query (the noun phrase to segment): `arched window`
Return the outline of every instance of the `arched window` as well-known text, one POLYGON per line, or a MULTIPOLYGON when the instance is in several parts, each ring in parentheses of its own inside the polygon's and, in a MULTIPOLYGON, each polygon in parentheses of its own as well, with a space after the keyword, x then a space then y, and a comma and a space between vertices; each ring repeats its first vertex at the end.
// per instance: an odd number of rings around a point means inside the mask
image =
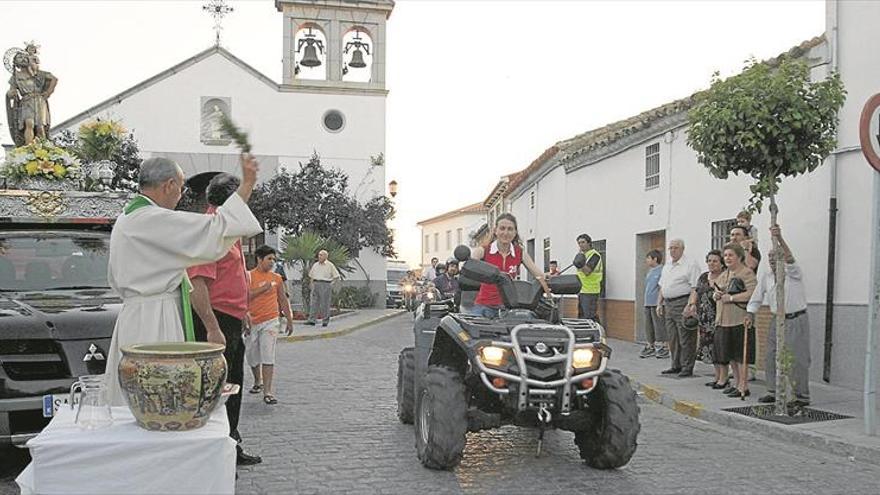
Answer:
POLYGON ((342 40, 343 81, 358 82, 370 82, 372 77, 372 66, 373 62, 374 46, 372 38, 367 30, 360 26, 354 26, 345 33, 342 40))
POLYGON ((327 80, 327 46, 325 34, 318 25, 311 23, 304 23, 299 28, 294 37, 293 53, 294 65, 294 79, 327 80))

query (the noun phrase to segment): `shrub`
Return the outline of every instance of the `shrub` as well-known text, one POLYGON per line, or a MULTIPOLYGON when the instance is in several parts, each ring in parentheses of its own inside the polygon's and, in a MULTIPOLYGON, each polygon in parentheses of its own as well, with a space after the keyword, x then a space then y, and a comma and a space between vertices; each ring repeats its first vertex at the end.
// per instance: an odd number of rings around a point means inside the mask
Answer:
POLYGON ((338 308, 356 309, 373 307, 376 300, 376 294, 372 293, 368 287, 356 287, 346 286, 334 291, 332 297, 332 305, 338 308))

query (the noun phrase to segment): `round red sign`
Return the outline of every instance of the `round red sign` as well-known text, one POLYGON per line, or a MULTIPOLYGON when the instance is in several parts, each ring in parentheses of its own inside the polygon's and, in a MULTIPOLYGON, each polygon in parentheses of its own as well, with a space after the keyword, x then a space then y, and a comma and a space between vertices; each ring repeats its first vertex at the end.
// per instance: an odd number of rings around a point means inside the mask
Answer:
POLYGON ((871 166, 878 172, 880 172, 880 158, 874 145, 873 141, 875 138, 880 146, 880 133, 876 136, 871 136, 871 122, 874 115, 880 105, 880 93, 873 96, 868 100, 863 109, 860 117, 859 130, 860 145, 864 155, 871 166))

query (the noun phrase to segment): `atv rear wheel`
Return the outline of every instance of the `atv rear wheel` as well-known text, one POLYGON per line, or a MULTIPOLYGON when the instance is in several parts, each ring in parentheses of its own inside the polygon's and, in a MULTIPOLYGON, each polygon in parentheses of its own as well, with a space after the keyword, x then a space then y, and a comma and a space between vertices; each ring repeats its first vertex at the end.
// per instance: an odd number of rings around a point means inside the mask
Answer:
POLYGON ((579 449, 581 457, 589 466, 600 469, 612 469, 622 467, 629 462, 637 447, 637 437, 640 430, 638 405, 636 401, 636 395, 630 384, 629 379, 617 370, 609 370, 602 374, 595 389, 591 392, 587 400, 590 413, 590 420, 585 430, 575 431, 575 442, 579 449))
POLYGON ((468 425, 465 387, 460 375, 452 369, 442 366, 429 366, 423 380, 416 407, 415 429, 416 445, 418 456, 424 466, 434 469, 451 469, 460 463, 465 445, 468 425))
POLYGON ((413 424, 415 406, 414 402, 415 394, 415 387, 414 383, 415 373, 414 347, 407 347, 402 350, 398 357, 397 392, 397 415, 402 424, 413 424))

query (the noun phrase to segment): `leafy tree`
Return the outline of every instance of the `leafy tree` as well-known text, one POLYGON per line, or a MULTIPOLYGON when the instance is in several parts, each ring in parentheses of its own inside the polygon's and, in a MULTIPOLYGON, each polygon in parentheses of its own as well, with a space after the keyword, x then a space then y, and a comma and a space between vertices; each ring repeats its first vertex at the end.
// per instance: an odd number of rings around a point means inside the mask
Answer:
POLYGON ((293 172, 285 170, 259 186, 254 192, 250 201, 251 209, 267 229, 282 227, 289 235, 296 236, 304 232, 312 232, 324 238, 338 241, 355 257, 363 248, 371 248, 383 256, 394 256, 392 231, 387 227, 387 221, 394 217, 394 209, 389 199, 383 196, 377 196, 363 203, 359 202, 349 190, 349 180, 347 174, 341 170, 324 168, 316 152, 306 164, 299 164, 299 169, 293 172))
POLYGON ((310 281, 308 274, 312 264, 316 261, 318 252, 322 249, 328 251, 328 258, 337 268, 343 277, 354 270, 350 265, 351 257, 347 248, 338 242, 333 240, 324 238, 312 231, 305 231, 298 235, 290 235, 285 238, 286 248, 281 257, 289 263, 298 266, 302 271, 301 291, 304 310, 308 313, 310 298, 310 281))
MULTIPOLYGON (((689 114, 688 143, 697 153, 698 160, 718 179, 727 179, 730 174, 747 174, 756 180, 750 188, 749 210, 760 212, 765 200, 770 200, 771 225, 776 225, 778 210, 775 199, 782 179, 808 173, 816 169, 835 147, 838 112, 845 100, 845 91, 839 75, 835 73, 820 82, 811 82, 809 69, 803 62, 783 56, 774 64, 749 61, 742 73, 724 80, 715 72, 710 89, 698 96, 698 101, 689 114)), ((788 393, 782 376, 784 348, 784 271, 780 257, 780 269, 776 270, 777 327, 776 384, 776 414, 785 414, 784 398, 788 393)), ((777 239, 773 237, 773 251, 780 252, 777 239)))

